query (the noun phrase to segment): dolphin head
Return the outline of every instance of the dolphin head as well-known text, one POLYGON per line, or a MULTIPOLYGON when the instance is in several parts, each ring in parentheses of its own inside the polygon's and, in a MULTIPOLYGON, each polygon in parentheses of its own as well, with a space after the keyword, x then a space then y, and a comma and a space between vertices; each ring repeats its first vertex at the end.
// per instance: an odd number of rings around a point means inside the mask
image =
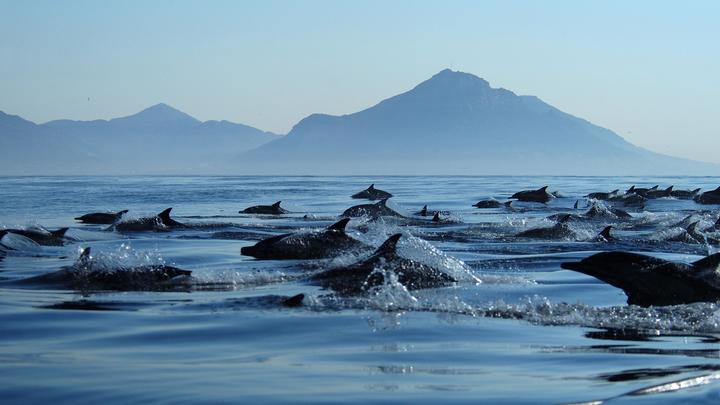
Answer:
POLYGON ((565 262, 561 263, 561 268, 576 271, 596 278, 611 285, 625 290, 631 286, 641 273, 663 261, 647 256, 625 252, 603 252, 588 257, 578 262, 565 262))

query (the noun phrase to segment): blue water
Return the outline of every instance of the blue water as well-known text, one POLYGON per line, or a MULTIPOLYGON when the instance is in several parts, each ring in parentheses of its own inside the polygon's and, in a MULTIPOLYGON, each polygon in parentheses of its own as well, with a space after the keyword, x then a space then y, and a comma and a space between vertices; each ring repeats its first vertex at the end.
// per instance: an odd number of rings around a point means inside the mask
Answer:
MULTIPOLYGON (((10 403, 45 402, 102 403, 155 402, 285 403, 452 402, 562 403, 584 401, 717 403, 720 398, 720 311, 716 302, 653 309, 628 306, 623 292, 582 274, 560 269, 562 261, 579 259, 609 246, 591 240, 607 222, 574 223, 578 237, 571 240, 519 240, 512 234, 549 223, 546 215, 572 211, 573 203, 589 192, 625 189, 631 185, 715 189, 720 178, 474 177, 1 177, 0 186, 0 227, 71 226, 68 236, 76 240, 62 247, 19 246, 0 255, 0 399, 10 403), (365 297, 342 297, 305 282, 308 273, 355 259, 345 256, 327 261, 261 261, 239 255, 240 249, 270 235, 328 226, 345 209, 363 201, 348 197, 371 183, 394 194, 389 204, 408 215, 426 205, 450 213, 447 224, 350 221, 349 233, 376 247, 391 234, 402 231, 400 253, 439 266, 460 280, 454 287, 409 291, 391 282, 365 297), (15 287, 7 282, 57 270, 74 262, 81 247, 92 247, 95 258, 113 265, 165 262, 194 272, 191 288, 161 292, 88 292, 15 287), (173 206, 173 218, 193 227, 174 231, 122 234, 103 230, 107 226, 74 224, 73 217, 90 212, 129 209, 131 218, 152 215, 173 206), (517 204, 516 210, 472 208, 473 203, 492 196, 504 202, 514 191, 548 185, 565 196, 547 204, 517 204), (277 218, 238 214, 246 206, 277 202, 294 213, 277 218), (302 308, 283 308, 278 297, 306 293, 302 308), (215 232, 233 232, 232 238, 216 238, 215 232)), ((709 225, 717 219, 717 208, 684 200, 658 199, 639 210, 630 210, 633 220, 616 224, 621 242, 611 246, 688 262, 718 250, 714 247, 667 241, 676 223, 695 211, 709 225)))

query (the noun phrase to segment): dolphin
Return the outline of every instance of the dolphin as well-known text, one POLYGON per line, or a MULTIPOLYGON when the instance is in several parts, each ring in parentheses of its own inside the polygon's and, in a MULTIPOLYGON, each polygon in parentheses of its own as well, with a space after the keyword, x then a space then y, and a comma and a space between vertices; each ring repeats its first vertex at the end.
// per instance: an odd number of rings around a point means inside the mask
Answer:
POLYGON ((550 227, 534 228, 519 233, 515 235, 516 237, 546 239, 577 239, 577 233, 567 224, 572 218, 571 214, 567 214, 560 218, 556 224, 550 227))
POLYGON ((634 193, 635 194, 642 195, 648 192, 649 191, 657 190, 659 186, 660 185, 655 185, 654 187, 650 188, 639 188, 634 186, 636 185, 632 185, 627 191, 626 189, 626 194, 634 193))
POLYGON ((411 290, 415 289, 432 288, 447 286, 457 282, 454 278, 440 270, 414 260, 399 256, 396 249, 397 243, 403 234, 395 234, 390 237, 369 257, 351 265, 338 267, 323 271, 310 277, 310 282, 325 288, 331 289, 341 294, 354 295, 366 293, 370 288, 384 284, 384 276, 381 270, 394 273, 402 285, 411 290))
POLYGON ((344 211, 341 217, 356 217, 367 216, 373 219, 376 219, 383 216, 388 216, 404 218, 405 217, 387 206, 387 199, 383 199, 376 203, 358 205, 351 207, 344 211))
POLYGON ((238 212, 240 213, 253 214, 260 214, 277 215, 286 214, 290 212, 280 207, 281 201, 277 201, 277 202, 271 205, 262 205, 252 206, 238 212))
POLYGON ((691 244, 702 244, 706 245, 709 244, 716 245, 720 244, 720 240, 717 239, 704 234, 699 228, 699 221, 695 221, 690 224, 679 234, 667 240, 667 241, 688 243, 691 244))
POLYGON ((518 199, 520 201, 533 202, 546 203, 552 199, 557 197, 547 191, 548 186, 544 186, 539 189, 535 190, 527 190, 518 192, 512 195, 510 198, 518 199))
POLYGON ((675 190, 675 189, 671 191, 671 196, 680 199, 692 199, 697 195, 698 195, 701 189, 702 188, 697 188, 693 190, 675 190))
POLYGON ((631 193, 627 193, 622 195, 617 195, 607 200, 613 203, 621 203, 625 206, 644 206, 647 200, 646 198, 639 194, 631 193))
POLYGON ((701 204, 720 204, 720 186, 717 189, 699 194, 694 197, 694 201, 701 204))
POLYGON ((260 259, 289 260, 296 259, 314 259, 329 258, 345 251, 358 251, 369 250, 370 246, 353 238, 346 234, 345 228, 350 219, 346 217, 325 229, 308 232, 289 233, 268 238, 258 242, 254 246, 241 247, 241 255, 250 256, 260 259))
POLYGON ((589 218, 595 218, 618 219, 629 219, 633 217, 630 214, 623 210, 616 208, 610 207, 606 207, 602 205, 598 204, 593 204, 587 212, 585 212, 584 217, 589 218))
POLYGON ((585 197, 592 199, 601 200, 608 200, 608 199, 617 195, 619 191, 619 189, 615 189, 615 190, 608 192, 595 192, 587 194, 585 197))
POLYGON ((170 207, 153 217, 145 217, 116 223, 107 229, 110 230, 114 230, 122 232, 147 231, 166 231, 173 228, 183 228, 187 226, 170 218, 171 207, 170 207))
POLYGON ((578 262, 563 262, 561 268, 579 272, 596 278, 615 287, 622 289, 628 298, 626 303, 645 307, 686 304, 696 302, 720 300, 720 275, 717 271, 720 260, 720 252, 688 264, 672 262, 650 256, 620 251, 597 253, 578 262))
POLYGON ((351 198, 358 199, 364 199, 375 200, 391 198, 393 196, 391 193, 375 188, 373 183, 368 188, 352 195, 351 198))
POLYGON ((671 186, 663 190, 649 190, 643 194, 642 194, 645 198, 652 199, 662 198, 667 197, 671 197, 672 195, 673 187, 675 186, 671 186))
POLYGON ((502 203, 494 199, 490 199, 488 200, 482 200, 473 205, 473 207, 484 209, 495 208, 507 207, 508 209, 511 205, 512 201, 509 201, 502 203))
POLYGON ((0 230, 0 239, 9 233, 20 235, 31 240, 36 243, 43 246, 63 246, 67 240, 65 234, 69 228, 65 227, 54 231, 49 231, 42 229, 8 229, 0 230))
POLYGON ((558 214, 553 214, 546 217, 547 220, 563 222, 578 221, 585 219, 584 215, 580 215, 569 213, 556 213, 558 214))
POLYGON ((122 216, 128 212, 128 210, 124 210, 114 213, 92 213, 83 215, 74 219, 83 223, 92 224, 112 224, 120 220, 122 216))
POLYGON ((57 271, 50 273, 16 281, 12 284, 47 286, 51 286, 71 289, 98 290, 137 291, 163 289, 163 284, 179 276, 191 276, 191 271, 184 270, 171 266, 161 264, 155 265, 145 265, 126 268, 108 268, 100 263, 95 262, 90 254, 90 247, 84 249, 76 262, 57 271))

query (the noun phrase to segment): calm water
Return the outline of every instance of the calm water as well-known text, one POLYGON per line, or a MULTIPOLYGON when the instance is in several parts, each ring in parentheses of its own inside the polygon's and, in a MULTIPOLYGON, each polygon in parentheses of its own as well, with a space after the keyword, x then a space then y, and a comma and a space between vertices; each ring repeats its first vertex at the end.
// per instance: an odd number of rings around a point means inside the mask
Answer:
POLYGON ((458 177, 0 177, 0 227, 71 226, 68 235, 77 241, 61 247, 19 246, 0 255, 0 396, 3 402, 125 403, 130 402, 355 402, 460 402, 559 403, 585 401, 717 403, 720 399, 720 311, 716 303, 650 309, 626 306, 623 292, 585 275, 560 269, 560 263, 606 249, 635 250, 678 261, 692 261, 717 249, 671 241, 675 224, 692 212, 709 225, 717 219, 717 208, 674 199, 653 200, 642 210, 630 210, 633 220, 616 223, 620 242, 609 245, 591 241, 607 222, 574 223, 578 237, 571 240, 522 240, 511 236, 523 230, 550 224, 545 216, 571 210, 576 200, 589 192, 625 189, 631 185, 715 189, 719 178, 458 177), (408 292, 393 282, 362 298, 341 297, 304 282, 308 274, 331 265, 353 261, 349 256, 326 261, 261 261, 239 255, 240 248, 291 229, 318 228, 331 224, 344 209, 363 202, 348 197, 371 183, 396 195, 389 204, 408 215, 425 205, 452 213, 446 224, 350 221, 351 235, 377 247, 390 234, 403 231, 400 253, 438 266, 461 281, 453 287, 408 292), (165 262, 194 272, 192 288, 170 292, 84 292, 13 287, 7 282, 52 271, 73 263, 81 247, 92 246, 95 259, 120 265, 165 262), (121 234, 104 230, 105 226, 74 224, 73 217, 89 212, 128 209, 131 218, 152 215, 173 206, 173 218, 193 227, 170 232, 121 234), (547 185, 564 195, 547 205, 517 204, 516 210, 472 208, 478 200, 493 197, 503 201, 515 191, 547 185), (244 207, 278 201, 294 213, 277 218, 237 214, 244 207), (284 308, 277 297, 306 293, 303 308, 284 308))

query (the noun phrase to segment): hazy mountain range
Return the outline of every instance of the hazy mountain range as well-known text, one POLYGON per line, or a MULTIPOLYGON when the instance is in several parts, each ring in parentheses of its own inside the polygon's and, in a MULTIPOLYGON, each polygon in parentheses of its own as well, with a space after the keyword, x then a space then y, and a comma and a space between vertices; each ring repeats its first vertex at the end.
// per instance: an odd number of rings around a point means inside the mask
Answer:
POLYGON ((0 113, 0 167, 3 174, 193 174, 219 173, 227 169, 227 163, 232 161, 241 153, 275 139, 280 136, 244 125, 225 121, 200 121, 165 104, 157 104, 133 115, 109 120, 78 121, 66 120, 52 121, 39 125, 15 116, 0 113))
POLYGON ((558 110, 534 96, 519 96, 508 90, 490 87, 487 81, 470 74, 444 70, 409 91, 382 101, 377 105, 356 113, 340 116, 313 114, 302 120, 284 137, 243 125, 222 121, 200 121, 167 105, 159 104, 131 116, 109 120, 83 121, 58 120, 38 125, 18 117, 0 113, 0 167, 4 174, 296 174, 515 174, 604 175, 719 175, 720 166, 657 154, 631 144, 613 132, 558 110))

